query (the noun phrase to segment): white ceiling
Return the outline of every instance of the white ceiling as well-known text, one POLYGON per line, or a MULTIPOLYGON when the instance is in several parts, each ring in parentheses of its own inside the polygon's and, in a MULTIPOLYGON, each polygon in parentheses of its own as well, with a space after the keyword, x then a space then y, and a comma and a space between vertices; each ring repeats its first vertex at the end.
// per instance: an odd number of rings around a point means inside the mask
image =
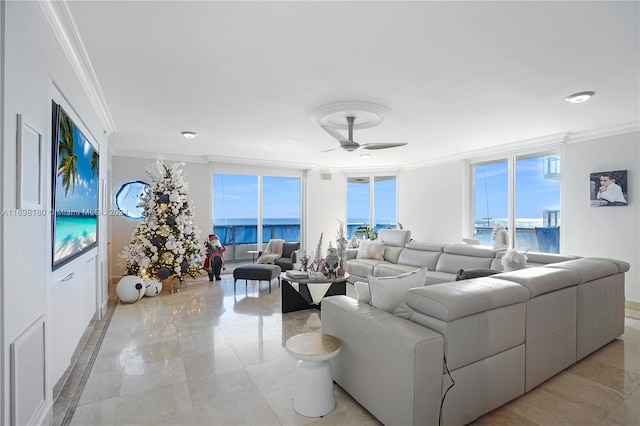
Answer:
POLYGON ((635 122, 640 119, 640 2, 355 2, 71 1, 69 5, 118 131, 109 137, 116 154, 161 153, 257 164, 343 169, 407 167, 493 146, 569 132, 574 133, 635 122), (312 121, 312 112, 326 103, 357 100, 387 105, 391 112, 379 126, 354 131, 356 142, 410 142, 405 147, 373 152, 367 160, 346 151, 319 152, 337 147, 339 143, 312 121), (592 89, 597 94, 585 104, 568 104, 563 98, 569 94, 592 89), (188 141, 179 134, 184 130, 198 131, 199 137, 188 141))

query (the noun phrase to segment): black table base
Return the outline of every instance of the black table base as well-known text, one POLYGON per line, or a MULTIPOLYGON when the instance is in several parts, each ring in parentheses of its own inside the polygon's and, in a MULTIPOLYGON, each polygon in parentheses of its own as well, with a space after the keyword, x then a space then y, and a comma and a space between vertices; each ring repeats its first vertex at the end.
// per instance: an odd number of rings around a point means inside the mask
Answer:
MULTIPOLYGON (((314 308, 319 309, 320 307, 320 303, 316 304, 314 303, 308 287, 310 285, 319 285, 317 284, 310 284, 298 283, 299 291, 296 290, 289 281, 283 278, 282 281, 282 313, 292 312, 314 308)), ((335 282, 331 284, 331 285, 323 297, 338 295, 346 295, 346 279, 345 281, 335 282)))

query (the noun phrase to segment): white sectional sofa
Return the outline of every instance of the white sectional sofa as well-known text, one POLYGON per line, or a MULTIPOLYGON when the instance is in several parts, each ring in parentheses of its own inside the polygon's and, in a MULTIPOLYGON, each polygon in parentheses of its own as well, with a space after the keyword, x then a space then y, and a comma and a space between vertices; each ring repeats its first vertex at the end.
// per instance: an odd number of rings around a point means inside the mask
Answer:
MULTIPOLYGON (((454 273, 461 268, 499 268, 502 252, 470 246, 452 246, 411 242, 407 240, 403 246, 390 244, 385 249, 384 260, 352 258, 347 263, 347 271, 366 282, 365 269, 375 276, 393 275, 421 267, 430 268, 425 285, 410 289, 392 314, 367 303, 344 296, 325 297, 322 304, 322 331, 342 339, 342 351, 331 361, 334 380, 383 423, 391 425, 458 425, 465 424, 523 394, 612 340, 624 332, 624 273, 630 268, 628 263, 611 259, 581 258, 528 253, 529 260, 544 265, 456 282, 454 273)), ((380 232, 386 243, 396 237, 401 234, 380 232)))
MULTIPOLYGON (((459 269, 491 269, 499 271, 503 270, 501 262, 506 250, 494 250, 489 247, 460 244, 451 245, 419 242, 411 241, 411 234, 409 230, 383 230, 379 231, 378 243, 384 244, 383 258, 360 258, 358 249, 348 249, 345 269, 350 275, 349 282, 367 281, 368 274, 377 277, 391 276, 422 268, 428 269, 425 285, 455 281, 456 273, 459 269)), ((527 266, 537 266, 569 260, 577 259, 579 257, 542 253, 527 253, 527 266)))

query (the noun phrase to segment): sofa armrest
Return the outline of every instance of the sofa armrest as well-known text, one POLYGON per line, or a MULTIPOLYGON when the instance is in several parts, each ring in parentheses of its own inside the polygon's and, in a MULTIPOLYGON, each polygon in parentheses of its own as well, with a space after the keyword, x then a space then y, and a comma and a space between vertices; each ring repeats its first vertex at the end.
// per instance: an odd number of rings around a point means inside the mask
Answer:
POLYGON ((331 296, 323 299, 321 307, 322 332, 341 338, 342 344, 341 351, 331 362, 334 380, 353 397, 384 424, 438 424, 443 374, 444 339, 441 335, 429 329, 345 296, 331 296))

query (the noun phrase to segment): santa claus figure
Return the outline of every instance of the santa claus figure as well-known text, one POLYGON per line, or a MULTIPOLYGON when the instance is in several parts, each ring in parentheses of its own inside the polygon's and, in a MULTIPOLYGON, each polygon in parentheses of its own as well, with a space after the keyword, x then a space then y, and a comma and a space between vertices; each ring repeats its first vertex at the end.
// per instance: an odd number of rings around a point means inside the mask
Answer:
POLYGON ((206 249, 206 254, 204 266, 207 271, 210 281, 217 280, 221 280, 220 274, 222 270, 226 269, 224 262, 224 252, 226 251, 226 247, 220 242, 219 237, 215 234, 209 234, 208 239, 205 243, 206 249))

